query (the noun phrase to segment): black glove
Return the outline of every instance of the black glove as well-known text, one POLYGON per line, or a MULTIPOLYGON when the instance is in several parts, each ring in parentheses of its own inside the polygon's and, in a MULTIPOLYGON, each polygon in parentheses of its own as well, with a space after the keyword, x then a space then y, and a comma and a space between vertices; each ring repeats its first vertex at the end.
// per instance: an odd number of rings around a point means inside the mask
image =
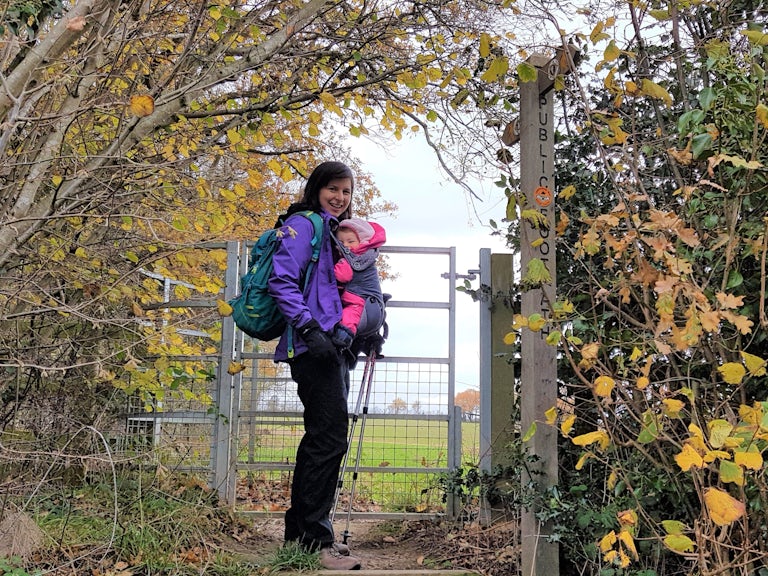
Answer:
POLYGON ((385 337, 377 333, 373 333, 373 334, 360 338, 355 339, 351 347, 352 353, 356 356, 362 353, 366 355, 374 354, 377 359, 384 357, 382 353, 383 345, 385 341, 385 337))
POLYGON ((346 327, 338 323, 335 328, 332 336, 332 340, 335 345, 340 348, 344 349, 350 347, 354 338, 354 333, 346 327))
POLYGON ((322 360, 339 362, 339 354, 329 335, 323 331, 317 321, 313 319, 297 330, 309 349, 309 353, 316 358, 322 360))

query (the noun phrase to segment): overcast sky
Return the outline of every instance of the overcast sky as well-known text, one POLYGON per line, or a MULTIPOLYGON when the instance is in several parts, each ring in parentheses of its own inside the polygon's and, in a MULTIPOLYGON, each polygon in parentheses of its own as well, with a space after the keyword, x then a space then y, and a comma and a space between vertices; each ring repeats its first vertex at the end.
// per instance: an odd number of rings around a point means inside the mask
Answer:
MULTIPOLYGON (((398 204, 397 218, 381 217, 376 219, 387 231, 387 246, 456 247, 457 273, 464 274, 479 267, 479 249, 488 247, 493 253, 508 252, 499 238, 490 236, 490 228, 482 225, 492 218, 500 224, 505 208, 503 192, 492 184, 498 177, 497 167, 489 166, 488 182, 473 182, 487 200, 474 206, 483 221, 478 221, 462 187, 449 181, 441 172, 433 152, 420 140, 405 138, 386 152, 374 144, 361 139, 352 139, 353 151, 362 161, 365 170, 371 173, 384 198, 398 204)), ((412 310, 392 309, 389 314, 390 338, 385 347, 385 354, 393 356, 447 356, 447 314, 436 311, 417 312, 412 310)), ((440 275, 449 270, 448 256, 390 255, 391 268, 401 277, 396 281, 385 281, 383 291, 392 293, 394 300, 447 301, 451 287, 440 275)), ((479 305, 466 295, 457 293, 456 392, 478 386, 479 305)), ((472 282, 474 289, 479 285, 479 279, 472 282)))

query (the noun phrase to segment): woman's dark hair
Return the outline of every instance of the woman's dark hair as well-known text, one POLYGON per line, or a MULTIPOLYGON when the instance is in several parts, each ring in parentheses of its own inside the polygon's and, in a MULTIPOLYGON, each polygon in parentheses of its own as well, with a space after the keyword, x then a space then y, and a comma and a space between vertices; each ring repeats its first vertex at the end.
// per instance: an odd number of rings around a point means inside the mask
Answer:
MULTIPOLYGON (((327 161, 318 165, 309 176, 302 199, 299 203, 306 209, 314 210, 319 212, 321 208, 319 201, 319 192, 324 187, 332 180, 336 179, 349 178, 352 184, 352 191, 354 191, 354 176, 351 169, 343 163, 336 161, 327 161)), ((352 209, 351 201, 350 204, 345 211, 339 217, 339 221, 351 217, 352 209)))

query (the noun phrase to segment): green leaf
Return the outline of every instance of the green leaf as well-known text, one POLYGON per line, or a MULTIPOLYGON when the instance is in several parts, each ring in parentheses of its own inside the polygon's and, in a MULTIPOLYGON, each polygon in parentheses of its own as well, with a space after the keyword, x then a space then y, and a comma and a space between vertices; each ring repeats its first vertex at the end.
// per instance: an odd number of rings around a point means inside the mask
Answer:
POLYGON ((699 94, 698 99, 701 106, 704 111, 708 111, 712 106, 716 99, 716 94, 714 88, 708 87, 703 89, 699 94))
POLYGON ((490 35, 486 33, 481 33, 480 38, 480 44, 479 53, 481 58, 487 58, 490 53, 490 35))
POLYGON ((548 284, 552 282, 552 277, 545 263, 541 259, 533 258, 528 263, 525 276, 522 281, 524 285, 533 286, 539 286, 543 284, 548 284))
POLYGON ((678 120, 678 131, 682 137, 698 126, 704 120, 705 114, 703 110, 695 109, 682 114, 678 120))
POLYGON ((515 194, 510 194, 507 201, 505 217, 507 221, 514 222, 517 218, 517 210, 516 212, 517 204, 517 198, 515 194))
POLYGON ((720 460, 720 468, 719 472, 721 481, 725 483, 734 483, 740 486, 744 486, 744 479, 743 468, 733 462, 726 460, 720 460))
POLYGON ((500 79, 507 73, 509 66, 509 62, 505 56, 501 56, 493 59, 489 67, 481 76, 481 80, 485 82, 494 82, 500 79))
POLYGON ((739 32, 748 39, 751 44, 758 46, 768 46, 768 35, 759 30, 743 30, 739 32))
POLYGON ((537 425, 535 421, 531 423, 531 424, 522 439, 523 442, 526 442, 530 440, 535 434, 537 429, 537 425))
POLYGON ((694 158, 699 158, 707 151, 711 149, 712 141, 712 136, 708 133, 704 133, 695 135, 692 139, 692 148, 691 148, 694 158))
POLYGON ((659 431, 658 424, 654 418, 650 420, 645 422, 641 431, 638 435, 637 441, 642 444, 647 444, 657 439, 659 435, 659 431))
POLYGON ((523 62, 517 66, 517 73, 519 78, 521 82, 533 82, 537 81, 538 77, 538 71, 536 67, 526 62, 523 62))
POLYGON ((657 20, 669 20, 671 17, 669 11, 670 10, 652 9, 648 11, 651 16, 657 20))
POLYGON ((728 281, 725 289, 729 289, 740 286, 743 282, 743 277, 739 271, 735 270, 731 270, 728 277, 728 281))
POLYGON ((669 534, 664 539, 664 544, 671 550, 678 553, 691 552, 693 551, 695 544, 691 539, 686 536, 678 534, 669 534))
POLYGON ((674 520, 662 520, 662 525, 667 533, 673 535, 682 534, 685 530, 685 524, 682 522, 674 520))

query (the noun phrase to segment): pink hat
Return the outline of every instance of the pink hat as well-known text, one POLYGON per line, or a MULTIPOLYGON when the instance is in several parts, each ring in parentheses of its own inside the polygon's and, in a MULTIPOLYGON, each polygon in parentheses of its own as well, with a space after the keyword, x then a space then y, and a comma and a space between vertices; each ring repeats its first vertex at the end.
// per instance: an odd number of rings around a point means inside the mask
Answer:
POLYGON ((339 228, 345 228, 354 231, 357 235, 360 242, 363 243, 370 241, 374 234, 374 230, 370 223, 360 218, 350 218, 344 220, 339 223, 339 228))

